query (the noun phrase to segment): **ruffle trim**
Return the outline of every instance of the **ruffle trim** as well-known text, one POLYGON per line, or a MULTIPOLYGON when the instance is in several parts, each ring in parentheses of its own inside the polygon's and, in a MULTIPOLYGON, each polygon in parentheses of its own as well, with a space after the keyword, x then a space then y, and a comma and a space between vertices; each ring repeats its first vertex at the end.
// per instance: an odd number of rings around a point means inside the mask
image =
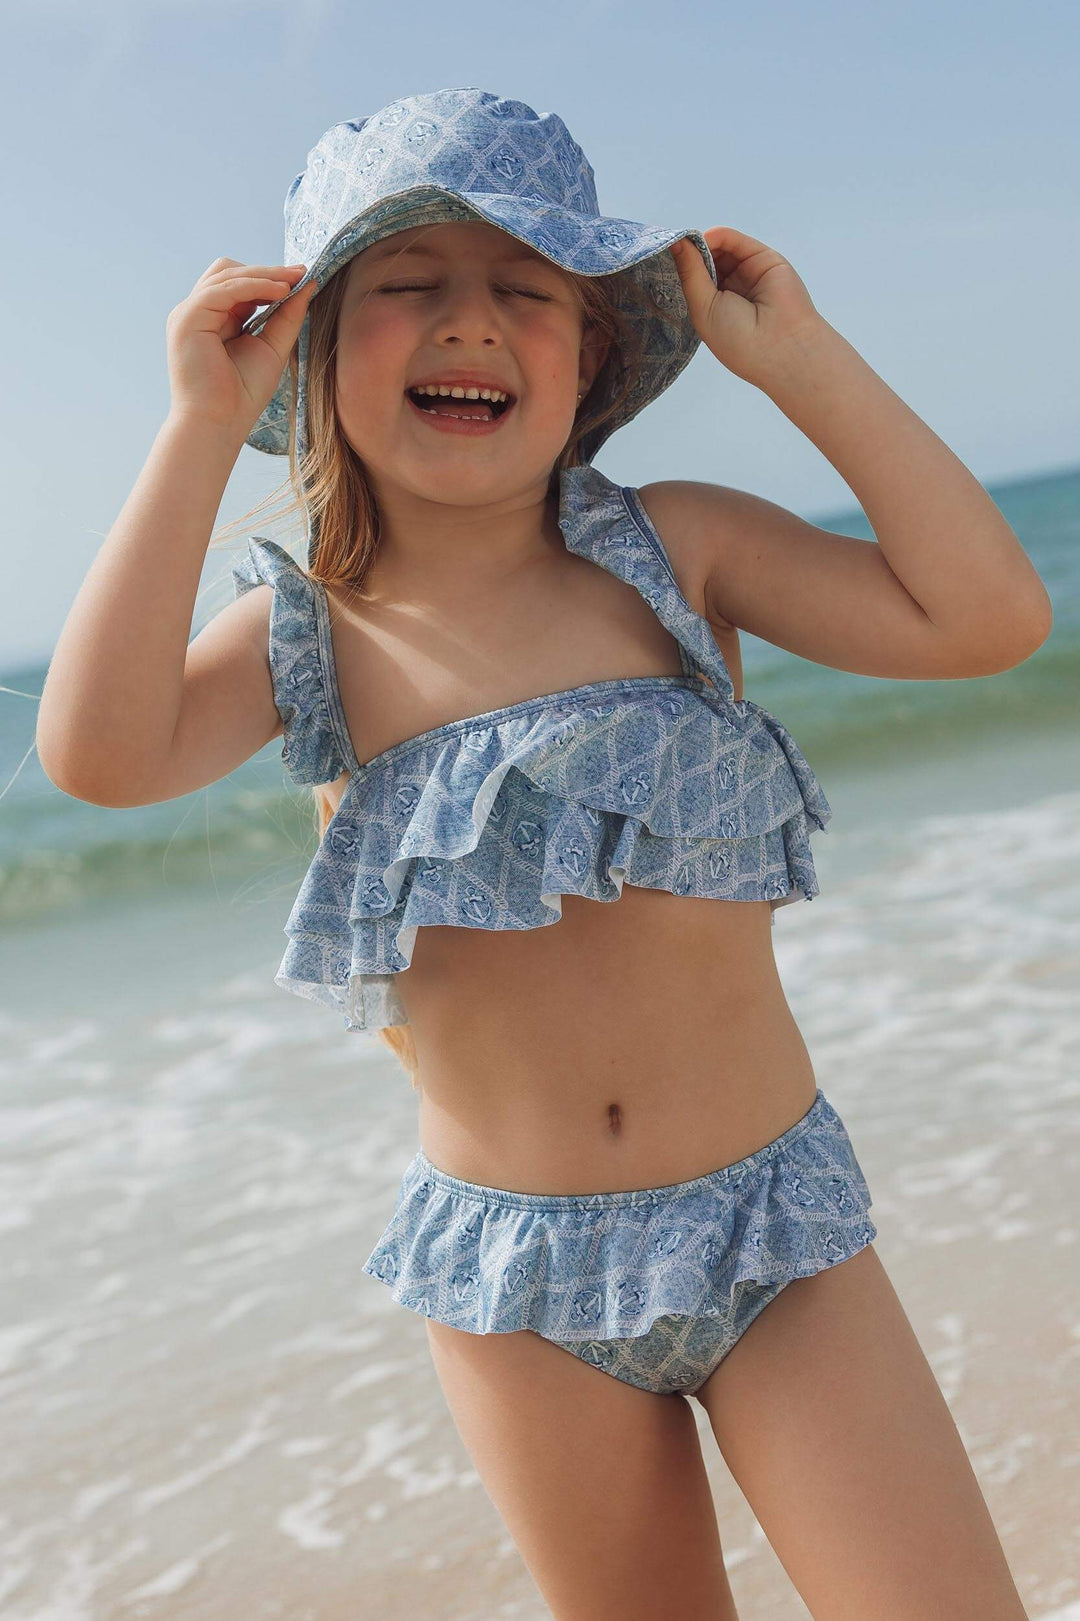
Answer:
POLYGON ((435 1169, 420 1151, 405 1170, 393 1216, 362 1269, 387 1285, 398 1304, 471 1333, 533 1330, 549 1338, 580 1341, 639 1336, 665 1314, 729 1315, 741 1282, 783 1283, 814 1274, 854 1255, 876 1237, 869 1189, 842 1120, 820 1091, 807 1114, 780 1137, 743 1161, 674 1187, 580 1196, 529 1195, 462 1182, 435 1169))
POLYGON ((389 979, 410 967, 417 930, 427 925, 511 929, 542 927, 560 920, 562 894, 615 902, 625 883, 699 897, 770 901, 774 907, 819 893, 809 839, 811 828, 824 829, 831 810, 804 756, 780 722, 754 704, 730 705, 699 684, 671 678, 672 686, 559 711, 548 709, 441 736, 397 756, 391 769, 353 776, 310 864, 284 929, 290 940, 276 979, 281 987, 339 1010, 352 1031, 405 1022, 403 1005, 389 979))
MULTIPOLYGON (((329 695, 334 689, 325 669, 325 656, 320 643, 320 601, 315 584, 284 548, 272 540, 256 536, 248 539, 248 555, 232 567, 236 597, 260 584, 271 584, 274 593, 270 619, 269 654, 275 703, 283 723, 282 760, 294 781, 305 785, 334 781, 350 769, 346 748, 337 732, 341 721, 333 712, 329 695)), ((328 626, 321 633, 329 640, 328 626)))
MULTIPOLYGON (((296 922, 303 901, 306 918, 311 919, 311 887, 305 882, 285 930, 291 935, 275 979, 279 987, 335 1011, 344 1018, 346 1030, 357 1033, 409 1022, 397 985, 398 975, 411 965, 416 933, 424 925, 499 926, 467 921, 468 912, 453 912, 446 891, 452 889, 464 906, 483 913, 486 905, 484 889, 461 870, 442 892, 429 893, 421 887, 426 878, 440 883, 438 870, 422 863, 403 885, 403 897, 394 909, 365 927, 342 925, 341 915, 328 910, 307 929, 296 922), (365 967, 365 947, 376 961, 399 960, 400 968, 365 967)), ((797 815, 781 828, 757 841, 742 865, 777 867, 781 860, 793 877, 768 879, 768 893, 747 894, 744 886, 737 899, 768 899, 772 910, 802 900, 811 900, 819 893, 804 818, 797 815)), ((663 888, 672 893, 702 894, 701 886, 645 881, 644 872, 635 878, 632 854, 629 871, 611 866, 608 881, 590 865, 574 881, 563 875, 560 889, 535 896, 531 921, 515 927, 541 927, 557 923, 562 916, 561 896, 568 893, 608 902, 619 900, 623 886, 663 888)), ((687 847, 685 866, 708 861, 708 855, 687 847)), ((641 836, 631 823, 624 844, 641 836)))

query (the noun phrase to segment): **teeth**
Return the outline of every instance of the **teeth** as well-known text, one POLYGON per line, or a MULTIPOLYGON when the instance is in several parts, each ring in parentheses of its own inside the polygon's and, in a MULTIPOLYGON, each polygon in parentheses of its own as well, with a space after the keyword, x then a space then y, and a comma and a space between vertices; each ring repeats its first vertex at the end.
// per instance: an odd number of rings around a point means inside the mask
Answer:
POLYGON ((432 384, 413 387, 410 392, 436 397, 447 397, 490 400, 497 403, 507 401, 509 397, 505 392, 495 389, 432 384))

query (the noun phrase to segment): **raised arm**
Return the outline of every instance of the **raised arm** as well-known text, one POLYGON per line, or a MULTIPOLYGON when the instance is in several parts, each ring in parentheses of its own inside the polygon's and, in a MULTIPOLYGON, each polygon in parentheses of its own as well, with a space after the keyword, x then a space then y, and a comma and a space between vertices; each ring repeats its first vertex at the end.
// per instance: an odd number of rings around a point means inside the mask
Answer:
POLYGON ((273 592, 267 588, 251 591, 223 611, 188 645, 199 581, 220 500, 245 439, 280 377, 311 295, 286 301, 257 336, 237 334, 258 303, 269 302, 296 280, 303 267, 252 267, 221 257, 198 279, 190 295, 170 312, 166 329, 172 401, 140 476, 80 587, 53 653, 38 711, 36 742, 41 765, 54 784, 72 796, 110 807, 128 807, 179 797, 226 774, 282 731, 269 665, 268 632, 273 592))
POLYGON ((136 484, 79 589, 52 656, 38 712, 36 742, 42 769, 63 792, 99 805, 129 807, 178 797, 227 774, 282 730, 274 701, 267 649, 271 591, 263 587, 230 604, 188 645, 195 599, 215 516, 239 448, 214 427, 169 417, 162 426, 136 484))
POLYGON ((878 538, 873 542, 826 531, 754 495, 721 486, 674 481, 649 488, 648 495, 683 547, 713 622, 735 625, 816 662, 867 675, 925 680, 982 676, 1011 668, 1031 655, 1050 635, 1053 614, 1048 593, 1015 533, 974 475, 816 310, 796 272, 776 250, 726 226, 703 233, 718 264, 715 288, 697 253, 673 249, 697 329, 714 354, 737 375, 761 388, 836 468, 860 503, 878 538))

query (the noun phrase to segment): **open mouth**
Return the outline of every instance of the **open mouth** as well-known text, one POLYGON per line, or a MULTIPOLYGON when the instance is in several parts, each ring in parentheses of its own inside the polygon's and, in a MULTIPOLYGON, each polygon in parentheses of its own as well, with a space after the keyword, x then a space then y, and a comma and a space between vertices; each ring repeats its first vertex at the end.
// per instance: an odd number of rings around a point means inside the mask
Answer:
POLYGON ((500 402, 477 397, 473 399, 455 397, 451 395, 430 395, 420 389, 408 388, 406 393, 411 402, 420 410, 429 415, 460 421, 490 422, 503 417, 515 402, 513 395, 500 402))

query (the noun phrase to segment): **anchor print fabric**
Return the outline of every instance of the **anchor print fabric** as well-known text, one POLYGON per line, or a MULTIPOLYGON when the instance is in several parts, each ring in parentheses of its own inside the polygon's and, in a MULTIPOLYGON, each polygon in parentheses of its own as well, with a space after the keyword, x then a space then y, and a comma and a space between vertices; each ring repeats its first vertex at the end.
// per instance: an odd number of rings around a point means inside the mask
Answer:
POLYGON ((399 1305, 462 1330, 482 1334, 531 1329, 616 1376, 653 1391, 695 1392, 758 1313, 787 1282, 819 1272, 855 1255, 876 1237, 869 1189, 842 1120, 819 1088, 808 1112, 772 1142, 732 1165, 682 1183, 651 1189, 576 1195, 522 1193, 471 1183, 439 1171, 419 1150, 403 1174, 395 1211, 362 1270, 388 1286, 399 1305))
POLYGON ((358 1031, 407 1022, 394 978, 410 966, 417 929, 433 925, 506 930, 556 925, 564 893, 617 903, 625 883, 696 897, 769 902, 775 908, 819 893, 808 837, 830 819, 830 806, 808 762, 782 723, 750 699, 734 700, 731 678, 707 620, 687 603, 638 495, 587 465, 561 473, 559 523, 567 548, 636 587, 678 643, 683 675, 618 678, 536 697, 431 729, 361 764, 352 747, 338 689, 325 593, 278 544, 256 536, 233 572, 238 593, 264 583, 273 587, 269 650, 275 700, 283 722, 282 760, 297 784, 325 783, 349 772, 349 783, 304 878, 284 929, 289 941, 275 982, 342 1015, 348 1030, 358 1031))

